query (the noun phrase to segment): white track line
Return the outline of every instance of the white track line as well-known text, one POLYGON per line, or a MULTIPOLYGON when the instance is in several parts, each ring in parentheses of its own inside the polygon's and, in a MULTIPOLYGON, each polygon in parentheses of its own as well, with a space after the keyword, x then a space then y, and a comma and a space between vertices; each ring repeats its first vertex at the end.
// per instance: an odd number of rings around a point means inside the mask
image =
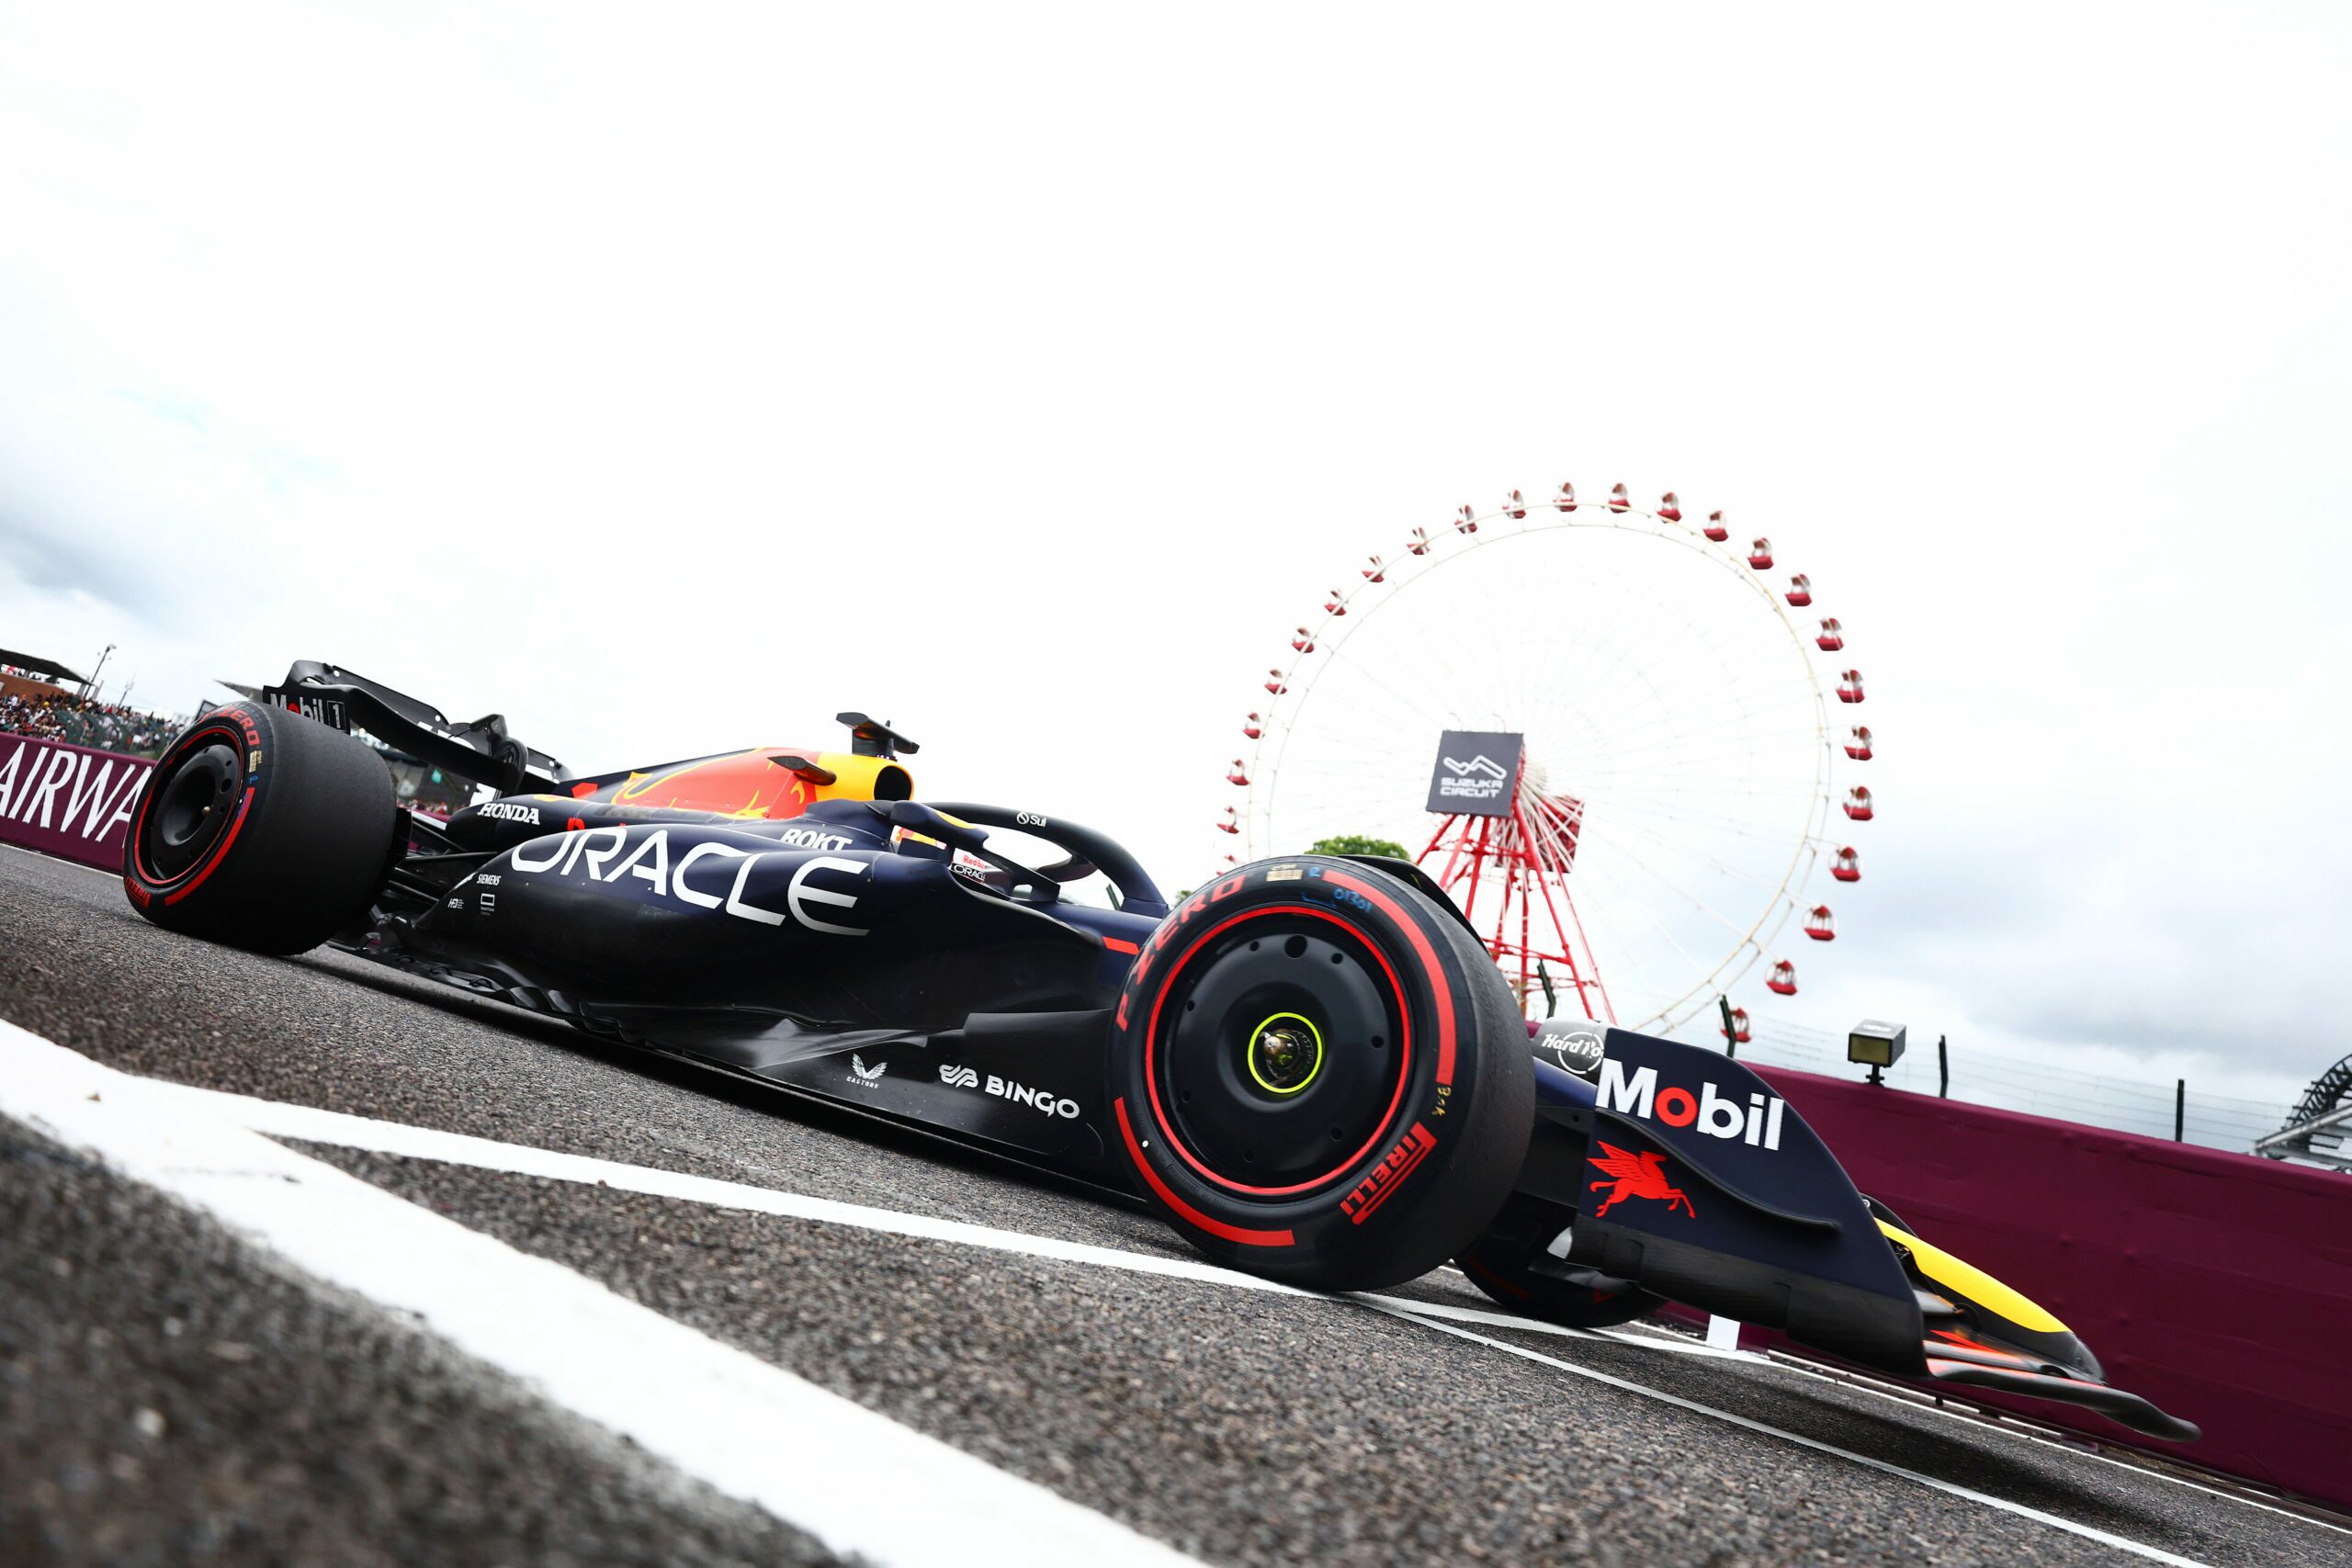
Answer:
POLYGON ((1925 1402, 1936 1397, 1949 1398, 1987 1412, 1986 1416, 1968 1418, 1970 1427, 2105 1464, 2144 1478, 2162 1481, 2222 1500, 2351 1537, 2352 1527, 2240 1493, 2228 1491, 2179 1474, 2126 1461, 2071 1441, 2043 1435, 2051 1428, 2032 1429, 2030 1417, 2002 1409, 1994 1419, 1992 1407, 1975 1406, 1959 1393, 1941 1396, 1905 1385, 1884 1385, 1863 1372, 1827 1370, 1805 1364, 1792 1352, 1772 1356, 1743 1355, 1764 1365, 1917 1410, 1947 1415, 1951 1412, 1925 1402))
POLYGON ((832 1551, 886 1563, 1175 1564, 1192 1561, 1125 1527, 633 1303, 560 1265, 527 1255, 220 1117, 203 1114, 190 1094, 120 1073, 0 1021, 0 1111, 96 1155, 113 1168, 193 1205, 310 1275, 416 1317, 464 1352, 513 1374, 553 1401, 630 1439, 724 1493, 747 1499, 814 1535, 832 1551))
POLYGON ((515 1175, 548 1179, 755 1213, 1170 1277, 1206 1280, 1236 1288, 1300 1294, 1296 1289, 1190 1258, 1160 1257, 798 1194, 746 1183, 704 1177, 186 1086, 157 1083, 154 1089, 259 1134, 515 1175))
MULTIPOLYGON (((1916 1483, 2177 1568, 2210 1568, 2203 1562, 2068 1519, 1757 1421, 1453 1325, 1423 1320, 1427 1327, 1570 1374, 1655 1400, 1774 1438, 1857 1463, 1916 1483)), ((1396 1315, 1412 1317, 1412 1314, 1380 1308, 1396 1315)))
MULTIPOLYGON (((257 1134, 509 1174, 539 1178, 763 1214, 1250 1291, 1305 1296, 1312 1292, 1191 1258, 1167 1257, 798 1194, 746 1183, 651 1168, 187 1086, 152 1082, 153 1092, 182 1100, 257 1134)), ((1429 1316, 1566 1338, 1606 1339, 1667 1353, 1723 1357, 1724 1352, 1679 1341, 1639 1339, 1572 1328, 1489 1310, 1357 1292, 1351 1299, 1429 1316)))
POLYGON ((123 877, 119 869, 113 870, 47 852, 28 846, 12 843, 6 843, 0 846, 49 863, 68 866, 91 874, 119 884, 123 877))
MULTIPOLYGON (((1142 1253, 782 1191, 752 1184, 680 1173, 193 1087, 154 1083, 151 1087, 266 1134, 504 1173, 528 1176, 1054 1260, 1266 1292, 1305 1296, 1313 1293, 1199 1260, 1142 1253)), ((1451 1333, 1448 1324, 1468 1324, 1521 1334, 1607 1343, 1651 1352, 1753 1363, 1760 1368, 1826 1376, 1749 1352, 1727 1351, 1665 1334, 1580 1330, 1495 1311, 1359 1292, 1343 1298, 1451 1333)), ((1879 1469, 1894 1469, 1881 1461, 1589 1369, 1574 1368, 1578 1373, 1879 1469)), ((2299 1521, 2338 1529, 2322 1520, 2043 1439, 2052 1449, 2299 1521)), ((2055 1517, 1922 1476, 1923 1483, 2037 1518, 2055 1517)), ((1987 1429, 1987 1423, 1899 1399, 1918 1413, 1961 1423, 1973 1431, 1987 1429)), ((2164 1557, 2158 1548, 2132 1549, 2164 1557)), ((1994 1427, 2018 1438, 2031 1434, 1994 1427)), ((2058 1523, 2078 1533, 2089 1528, 2058 1523)))

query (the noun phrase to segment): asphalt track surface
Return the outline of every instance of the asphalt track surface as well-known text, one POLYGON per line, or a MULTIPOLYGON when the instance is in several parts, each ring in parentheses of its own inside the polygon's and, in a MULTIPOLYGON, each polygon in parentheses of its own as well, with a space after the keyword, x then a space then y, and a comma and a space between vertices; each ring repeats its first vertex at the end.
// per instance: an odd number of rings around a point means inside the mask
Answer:
MULTIPOLYGON (((1393 1292, 1412 1306, 1245 1289, 1201 1269, 1154 1218, 848 1116, 629 1055, 550 1024, 334 954, 266 960, 158 931, 133 915, 113 878, 15 851, 0 851, 0 1021, 140 1077, 492 1141, 469 1163, 385 1152, 364 1136, 297 1139, 291 1146, 1120 1524, 1204 1562, 2199 1563, 2352 1563, 2352 1531, 2071 1445, 1761 1359, 1719 1357, 1658 1330, 1576 1338, 1459 1315, 1491 1305, 1448 1270, 1393 1292), (500 1148, 585 1156, 612 1180, 501 1169, 500 1148), (902 1221, 839 1221, 759 1211, 758 1198, 834 1200, 902 1221), (937 1220, 1013 1234, 986 1245, 905 1232, 937 1220), (631 1173, 702 1179, 692 1198, 630 1190, 631 1173)), ((360 1295, 307 1278, 257 1243, 24 1122, 0 1119, 0 1562, 794 1562, 828 1561, 828 1548, 795 1522, 707 1483, 360 1295)), ((874 1476, 877 1506, 922 1507, 924 1475, 874 1476)))

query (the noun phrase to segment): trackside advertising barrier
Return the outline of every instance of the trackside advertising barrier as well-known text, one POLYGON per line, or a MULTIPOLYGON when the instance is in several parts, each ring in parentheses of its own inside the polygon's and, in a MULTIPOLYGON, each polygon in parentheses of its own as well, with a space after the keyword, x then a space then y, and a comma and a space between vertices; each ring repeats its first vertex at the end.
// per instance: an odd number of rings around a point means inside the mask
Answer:
POLYGON ((0 840, 111 870, 121 867, 125 836, 138 793, 152 768, 152 761, 22 736, 0 734, 0 840))
POLYGON ((2177 1448, 2150 1442, 2088 1412, 1972 1389, 1966 1398, 2342 1506, 2352 1506, 2352 1176, 1758 1065, 1763 1076, 1820 1134, 1862 1190, 1888 1204, 1929 1240, 2023 1291, 2061 1317, 2099 1357, 2113 1382, 2202 1427, 2203 1440, 2177 1448))

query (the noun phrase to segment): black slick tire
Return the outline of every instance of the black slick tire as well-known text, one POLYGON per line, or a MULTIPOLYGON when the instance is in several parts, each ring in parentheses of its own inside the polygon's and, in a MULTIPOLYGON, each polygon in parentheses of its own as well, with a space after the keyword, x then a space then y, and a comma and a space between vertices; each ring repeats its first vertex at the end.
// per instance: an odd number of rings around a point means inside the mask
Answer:
POLYGON ((124 886, 130 903, 145 919, 166 929, 265 953, 286 954, 311 949, 365 915, 394 854, 399 818, 390 774, 379 756, 353 737, 302 716, 254 701, 207 712, 165 748, 140 795, 125 845, 124 886))
POLYGON ((1374 1290, 1419 1276, 1467 1248, 1504 1202, 1522 1165, 1532 1122, 1533 1078, 1521 1015, 1487 951, 1457 919, 1406 883, 1356 863, 1311 855, 1260 862, 1226 874, 1182 903, 1142 946, 1114 1013, 1111 1069, 1112 1132, 1169 1221, 1202 1251, 1227 1265, 1312 1289, 1374 1290))
POLYGON ((1664 1299, 1630 1282, 1592 1280, 1577 1282, 1537 1270, 1534 1265, 1550 1261, 1544 1255, 1545 1245, 1574 1219, 1574 1211, 1521 1195, 1513 1195, 1487 1233, 1455 1259, 1455 1265, 1478 1290, 1513 1314, 1572 1327, 1589 1329, 1618 1325, 1645 1316, 1666 1304, 1664 1299))

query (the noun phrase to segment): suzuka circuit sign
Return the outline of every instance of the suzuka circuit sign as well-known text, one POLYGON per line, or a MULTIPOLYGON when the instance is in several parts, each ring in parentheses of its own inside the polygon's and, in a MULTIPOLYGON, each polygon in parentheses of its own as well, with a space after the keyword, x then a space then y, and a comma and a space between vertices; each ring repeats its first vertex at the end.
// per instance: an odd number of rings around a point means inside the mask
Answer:
POLYGON ((1426 809, 1434 814, 1502 817, 1512 811, 1524 738, 1517 733, 1444 730, 1431 776, 1426 809))
POLYGON ((122 863, 124 840, 139 792, 153 766, 148 760, 26 737, 0 734, 0 840, 108 869, 119 869, 122 863))

